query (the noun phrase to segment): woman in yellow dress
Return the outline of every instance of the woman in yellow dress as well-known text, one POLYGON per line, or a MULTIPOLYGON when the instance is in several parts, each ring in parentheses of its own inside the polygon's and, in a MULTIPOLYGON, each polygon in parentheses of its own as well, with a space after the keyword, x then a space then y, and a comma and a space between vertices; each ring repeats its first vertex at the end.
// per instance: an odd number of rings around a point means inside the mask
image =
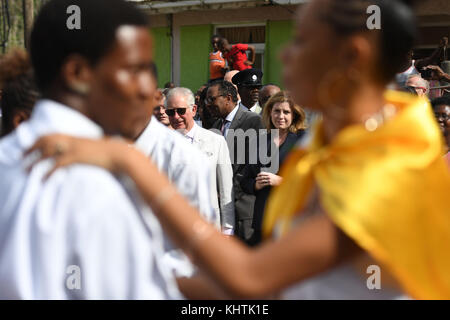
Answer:
MULTIPOLYGON (((293 42, 283 53, 283 80, 298 104, 321 112, 324 120, 315 127, 313 140, 307 149, 293 152, 282 169, 283 183, 273 191, 269 199, 264 230, 267 240, 257 248, 249 248, 234 239, 226 239, 200 216, 146 157, 126 144, 113 139, 93 141, 56 135, 41 139, 29 151, 40 150, 43 158, 55 156, 55 170, 77 161, 101 166, 117 174, 125 174, 132 178, 145 201, 150 205, 166 232, 189 255, 205 276, 179 281, 180 287, 188 298, 204 298, 210 280, 228 296, 239 298, 259 298, 278 293, 295 284, 310 284, 311 291, 302 287, 293 298, 315 297, 340 298, 339 293, 356 290, 352 284, 345 288, 345 279, 358 280, 365 290, 377 289, 377 282, 369 283, 371 266, 381 266, 383 282, 390 273, 400 287, 392 289, 390 297, 394 298, 402 292, 419 299, 450 298, 450 203, 448 199, 450 176, 441 155, 443 140, 428 102, 420 98, 385 90, 413 43, 415 30, 413 13, 403 0, 313 0, 299 9, 293 42), (379 18, 381 29, 373 28, 379 18), (330 297, 320 291, 331 292, 330 297)), ((359 291, 344 297, 360 298, 359 291)))

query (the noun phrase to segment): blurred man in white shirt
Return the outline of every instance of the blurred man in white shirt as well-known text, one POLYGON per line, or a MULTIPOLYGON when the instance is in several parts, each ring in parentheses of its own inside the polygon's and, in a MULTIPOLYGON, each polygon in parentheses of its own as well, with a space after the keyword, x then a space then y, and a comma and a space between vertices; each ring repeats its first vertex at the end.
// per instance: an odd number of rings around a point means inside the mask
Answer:
MULTIPOLYGON (((75 165, 58 170, 47 180, 43 179, 53 160, 45 160, 35 165, 31 171, 26 170, 32 159, 23 159, 23 153, 41 136, 52 133, 63 133, 81 137, 100 138, 105 134, 122 136, 131 139, 139 134, 138 130, 145 124, 148 105, 153 102, 156 86, 153 73, 152 40, 148 32, 148 18, 131 5, 121 0, 51 0, 41 10, 36 20, 31 37, 31 56, 37 81, 45 99, 38 102, 30 119, 11 134, 0 141, 0 251, 0 299, 177 299, 181 298, 173 276, 163 262, 164 253, 162 229, 149 208, 136 197, 130 197, 135 191, 127 180, 121 180, 104 170, 84 165, 75 165), (71 28, 67 21, 67 7, 77 5, 82 13, 80 28, 71 28), (102 20, 98 21, 98 12, 102 12, 102 20)), ((58 153, 64 153, 64 146, 58 146, 58 153)))

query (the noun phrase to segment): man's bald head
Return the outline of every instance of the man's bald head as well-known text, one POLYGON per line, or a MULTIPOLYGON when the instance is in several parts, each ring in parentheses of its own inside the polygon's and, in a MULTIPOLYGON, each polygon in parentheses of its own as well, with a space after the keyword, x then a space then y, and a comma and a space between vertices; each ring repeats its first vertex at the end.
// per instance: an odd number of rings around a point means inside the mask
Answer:
MULTIPOLYGON (((233 76, 240 72, 237 70, 233 70, 228 72, 224 75, 224 81, 227 81, 233 84, 233 86, 237 89, 235 90, 238 91, 238 89, 237 87, 232 81, 233 76)), ((238 100, 242 100, 241 99, 238 92, 238 100)))
POLYGON ((268 84, 264 86, 263 86, 260 91, 259 94, 259 105, 260 105, 262 109, 264 106, 270 98, 271 97, 277 93, 281 91, 281 89, 277 86, 273 84, 268 84))

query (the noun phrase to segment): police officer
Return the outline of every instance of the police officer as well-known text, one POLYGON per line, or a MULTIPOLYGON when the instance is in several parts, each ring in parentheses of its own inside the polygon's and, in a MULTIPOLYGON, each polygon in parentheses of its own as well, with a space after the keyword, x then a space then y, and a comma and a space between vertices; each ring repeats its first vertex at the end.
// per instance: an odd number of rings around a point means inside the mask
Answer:
POLYGON ((262 81, 263 73, 261 70, 252 68, 241 71, 234 76, 233 75, 232 82, 238 87, 238 91, 241 98, 240 104, 251 111, 260 114, 261 108, 258 101, 259 99, 259 91, 262 86, 262 81))

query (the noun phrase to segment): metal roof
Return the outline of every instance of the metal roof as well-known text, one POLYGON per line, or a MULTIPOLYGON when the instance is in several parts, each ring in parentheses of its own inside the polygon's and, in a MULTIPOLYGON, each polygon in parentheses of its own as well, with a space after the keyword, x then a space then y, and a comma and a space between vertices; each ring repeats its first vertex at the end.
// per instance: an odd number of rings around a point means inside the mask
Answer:
POLYGON ((137 3, 138 7, 145 10, 150 14, 161 14, 174 13, 186 11, 212 10, 229 9, 234 9, 274 5, 295 5, 308 2, 310 0, 172 0, 162 1, 140 0, 128 0, 128 1, 137 3))

